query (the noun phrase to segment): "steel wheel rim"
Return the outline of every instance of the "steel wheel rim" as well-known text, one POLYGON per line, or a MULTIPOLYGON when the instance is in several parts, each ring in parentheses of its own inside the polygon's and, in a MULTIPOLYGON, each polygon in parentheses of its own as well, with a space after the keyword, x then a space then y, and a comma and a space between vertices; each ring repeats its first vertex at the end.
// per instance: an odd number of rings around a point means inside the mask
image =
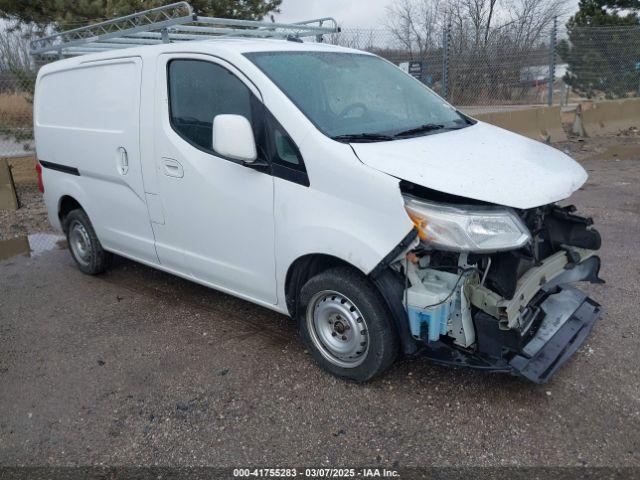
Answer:
POLYGON ((69 232, 69 244, 73 254, 77 261, 84 266, 88 266, 90 264, 91 252, 91 241, 88 233, 84 225, 76 221, 71 226, 69 232))
POLYGON ((344 368, 356 368, 364 362, 369 350, 370 340, 366 320, 352 301, 344 295, 334 291, 321 291, 313 296, 307 309, 306 321, 312 342, 325 359, 337 366, 344 368))

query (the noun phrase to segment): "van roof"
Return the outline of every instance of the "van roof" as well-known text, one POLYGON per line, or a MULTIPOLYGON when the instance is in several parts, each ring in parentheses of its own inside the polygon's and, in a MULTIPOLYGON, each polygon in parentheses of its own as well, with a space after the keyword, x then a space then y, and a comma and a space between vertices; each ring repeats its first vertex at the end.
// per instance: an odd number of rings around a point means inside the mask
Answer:
POLYGON ((167 53, 189 53, 218 54, 231 57, 254 52, 335 52, 365 54, 369 53, 345 47, 322 43, 308 42, 299 42, 287 40, 272 39, 234 38, 225 37, 200 41, 149 45, 111 50, 63 59, 47 64, 41 69, 48 71, 63 69, 76 65, 118 58, 137 56, 144 57, 167 53))

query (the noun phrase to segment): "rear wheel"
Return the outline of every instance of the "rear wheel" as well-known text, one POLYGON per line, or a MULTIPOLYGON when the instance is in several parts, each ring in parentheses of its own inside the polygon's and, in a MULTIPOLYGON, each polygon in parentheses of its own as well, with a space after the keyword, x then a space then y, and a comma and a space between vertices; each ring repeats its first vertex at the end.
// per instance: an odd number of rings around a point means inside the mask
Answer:
POLYGON ((386 305, 379 292, 364 275, 350 268, 340 267, 328 270, 310 279, 301 290, 300 297, 301 311, 299 321, 301 336, 310 349, 315 360, 326 370, 339 377, 361 381, 367 381, 387 370, 397 356, 399 348, 398 338, 386 305))
POLYGON ((110 252, 105 251, 99 241, 85 210, 77 209, 70 212, 65 218, 63 224, 70 250, 73 257, 80 270, 84 273, 91 275, 97 275, 102 273, 110 266, 113 256, 110 252))

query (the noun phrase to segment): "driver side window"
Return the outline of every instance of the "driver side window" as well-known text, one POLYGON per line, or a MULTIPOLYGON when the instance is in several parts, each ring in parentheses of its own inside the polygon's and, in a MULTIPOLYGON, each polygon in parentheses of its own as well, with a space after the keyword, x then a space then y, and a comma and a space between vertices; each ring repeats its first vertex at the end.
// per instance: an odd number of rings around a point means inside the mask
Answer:
POLYGON ((168 73, 170 116, 172 127, 180 136, 193 145, 201 149, 212 152, 212 126, 214 117, 221 114, 234 114, 244 116, 253 124, 252 105, 252 93, 236 76, 221 66, 207 61, 190 59, 179 59, 170 61, 168 68, 168 73))

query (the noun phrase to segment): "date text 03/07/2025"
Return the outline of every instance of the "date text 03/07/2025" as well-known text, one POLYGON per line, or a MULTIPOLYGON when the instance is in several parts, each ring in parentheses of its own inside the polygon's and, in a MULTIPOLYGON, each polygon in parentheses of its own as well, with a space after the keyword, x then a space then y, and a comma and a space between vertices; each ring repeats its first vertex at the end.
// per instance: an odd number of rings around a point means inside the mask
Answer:
POLYGON ((350 468, 309 468, 301 469, 291 468, 269 469, 271 468, 245 469, 240 468, 232 470, 234 478, 294 478, 298 477, 305 478, 333 478, 337 479, 352 478, 400 478, 399 472, 395 470, 380 468, 364 468, 360 469, 350 468))

